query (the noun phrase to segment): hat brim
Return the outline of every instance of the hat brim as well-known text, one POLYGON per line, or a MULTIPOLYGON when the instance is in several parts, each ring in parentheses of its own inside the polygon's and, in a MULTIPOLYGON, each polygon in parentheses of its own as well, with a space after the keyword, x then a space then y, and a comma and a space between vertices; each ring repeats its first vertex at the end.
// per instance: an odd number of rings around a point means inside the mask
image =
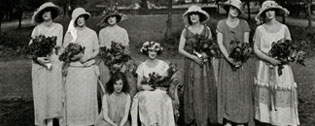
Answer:
POLYGON ((288 16, 289 15, 289 11, 286 9, 282 7, 276 6, 278 7, 270 7, 266 9, 262 10, 260 10, 258 14, 257 14, 255 18, 257 22, 261 22, 258 20, 261 20, 261 15, 265 13, 266 11, 271 10, 279 10, 280 12, 281 13, 285 15, 283 16, 288 16))
POLYGON ((189 19, 188 15, 192 13, 198 13, 202 15, 203 16, 205 17, 200 17, 200 22, 201 24, 205 24, 210 18, 209 14, 205 11, 203 10, 199 10, 197 11, 186 11, 183 15, 183 19, 185 24, 190 25, 189 23, 189 19))
POLYGON ((36 11, 33 16, 32 19, 33 22, 37 24, 43 22, 44 20, 42 17, 42 15, 45 13, 43 12, 50 11, 51 11, 51 16, 53 20, 60 15, 61 11, 61 8, 60 8, 56 6, 50 6, 46 7, 36 11))
POLYGON ((109 25, 108 24, 107 19, 108 21, 109 17, 115 16, 119 17, 119 20, 117 20, 117 24, 118 23, 127 19, 127 15, 120 13, 115 13, 117 12, 114 13, 106 14, 102 19, 98 25, 101 26, 109 25))
POLYGON ((220 3, 222 4, 218 4, 223 8, 224 8, 227 13, 228 13, 229 6, 230 8, 231 6, 237 8, 239 10, 240 14, 238 15, 240 15, 244 14, 243 10, 240 8, 234 5, 226 3, 220 3))

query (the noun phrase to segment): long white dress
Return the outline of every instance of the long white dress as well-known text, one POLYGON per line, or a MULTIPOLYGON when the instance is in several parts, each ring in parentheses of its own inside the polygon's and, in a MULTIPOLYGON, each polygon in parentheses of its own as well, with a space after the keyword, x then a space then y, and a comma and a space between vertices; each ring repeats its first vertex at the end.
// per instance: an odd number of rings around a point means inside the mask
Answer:
MULTIPOLYGON (((172 100, 171 99, 166 92, 166 91, 158 89, 153 90, 155 91, 141 91, 136 94, 133 98, 133 101, 131 109, 132 125, 133 126, 138 126, 137 122, 138 118, 138 114, 139 114, 140 120, 142 125, 145 126, 157 125, 162 126, 175 126, 174 116, 172 104, 172 100)), ((161 75, 165 75, 169 67, 167 63, 161 60, 157 61, 159 62, 157 66, 153 67, 151 67, 147 66, 145 62, 141 63, 138 67, 137 72, 138 76, 143 76, 148 77, 149 74, 153 72, 157 73, 161 75)))
MULTIPOLYGON (((277 68, 270 68, 268 64, 265 61, 259 60, 257 66, 257 74, 255 80, 255 118, 261 122, 268 123, 275 125, 289 125, 294 126, 299 124, 298 112, 297 85, 294 79, 293 73, 291 67, 286 64, 282 70, 283 74, 279 76, 278 73, 277 68), (276 91, 271 91, 274 89, 276 91)), ((272 42, 275 42, 281 39, 291 40, 290 33, 286 25, 281 25, 279 32, 273 33, 267 32, 263 25, 257 27, 256 32, 254 37, 254 41, 261 51, 267 54, 271 48, 272 42)))
MULTIPOLYGON (((42 66, 36 63, 32 62, 32 83, 33 93, 34 105, 35 121, 35 125, 41 126, 45 125, 45 120, 55 118, 63 118, 62 103, 63 89, 62 82, 61 67, 61 63, 58 59, 59 56, 53 53, 50 58, 51 58, 52 69, 49 70, 42 66)), ((52 27, 47 27, 42 24, 37 25, 34 29, 32 33, 32 38, 35 38, 36 36, 43 35, 47 37, 57 36, 57 41, 56 46, 61 46, 62 42, 63 34, 63 26, 57 23, 53 23, 52 27)))

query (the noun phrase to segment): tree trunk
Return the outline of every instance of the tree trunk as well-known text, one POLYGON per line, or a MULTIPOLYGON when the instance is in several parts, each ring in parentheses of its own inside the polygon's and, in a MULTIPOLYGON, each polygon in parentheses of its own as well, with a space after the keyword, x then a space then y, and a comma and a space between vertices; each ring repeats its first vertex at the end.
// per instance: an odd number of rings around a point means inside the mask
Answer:
POLYGON ((167 38, 171 37, 172 29, 172 1, 174 0, 169 0, 168 3, 168 14, 167 27, 165 35, 165 38, 167 38))
POLYGON ((249 0, 245 3, 247 3, 247 7, 248 15, 248 21, 250 21, 251 17, 251 16, 250 12, 251 14, 250 9, 250 0, 249 0))
POLYGON ((308 0, 307 3, 307 8, 308 22, 308 28, 312 27, 312 23, 311 14, 311 8, 312 0, 308 0))

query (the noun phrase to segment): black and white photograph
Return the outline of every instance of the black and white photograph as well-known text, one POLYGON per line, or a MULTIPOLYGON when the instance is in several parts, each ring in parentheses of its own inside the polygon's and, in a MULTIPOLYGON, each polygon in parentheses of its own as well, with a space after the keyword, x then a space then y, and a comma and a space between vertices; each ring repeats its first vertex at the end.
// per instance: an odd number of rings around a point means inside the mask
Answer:
POLYGON ((310 0, 0 0, 0 126, 315 126, 315 0, 310 0))

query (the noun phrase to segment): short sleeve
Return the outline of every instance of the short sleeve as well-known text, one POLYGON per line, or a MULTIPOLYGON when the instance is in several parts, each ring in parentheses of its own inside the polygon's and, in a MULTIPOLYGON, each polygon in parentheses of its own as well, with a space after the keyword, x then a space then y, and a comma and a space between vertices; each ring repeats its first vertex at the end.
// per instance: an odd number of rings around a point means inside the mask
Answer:
POLYGON ((251 30, 247 21, 246 20, 242 20, 243 24, 243 31, 246 32, 250 32, 250 30, 251 30))
POLYGON ((94 50, 98 50, 99 48, 99 42, 96 32, 93 31, 93 48, 94 50))
POLYGON ((258 26, 255 31, 255 33, 253 39, 253 40, 256 46, 257 45, 259 47, 260 47, 259 44, 260 46, 261 36, 262 34, 260 29, 261 29, 262 26, 258 26))
POLYGON ((143 63, 141 63, 138 67, 136 71, 137 75, 143 77, 144 75, 143 67, 143 63))
POLYGON ((216 33, 217 32, 223 33, 224 27, 224 20, 220 20, 217 25, 216 33))
MULTIPOLYGON (((39 26, 36 26, 33 30, 31 34, 31 38, 34 38, 39 35, 39 29, 38 31, 39 27, 38 29, 39 26)), ((30 40, 29 45, 32 43, 32 40, 30 40)))
POLYGON ((285 32, 285 39, 288 40, 292 40, 290 32, 287 26, 285 25, 284 24, 285 32))
POLYGON ((208 39, 212 39, 212 35, 210 27, 206 26, 208 33, 208 39))
POLYGON ((123 38, 124 46, 129 46, 129 37, 127 32, 124 28, 123 31, 123 38))
POLYGON ((59 24, 56 26, 58 27, 58 31, 57 42, 57 46, 62 46, 63 34, 63 26, 59 24))
POLYGON ((105 34, 104 36, 105 29, 101 29, 99 33, 99 45, 102 47, 106 46, 105 45, 105 34))
POLYGON ((160 68, 162 76, 166 76, 167 74, 167 70, 168 72, 169 67, 168 63, 165 62, 161 60, 160 62, 162 62, 161 65, 162 63, 161 67, 160 65, 161 69, 160 68))

